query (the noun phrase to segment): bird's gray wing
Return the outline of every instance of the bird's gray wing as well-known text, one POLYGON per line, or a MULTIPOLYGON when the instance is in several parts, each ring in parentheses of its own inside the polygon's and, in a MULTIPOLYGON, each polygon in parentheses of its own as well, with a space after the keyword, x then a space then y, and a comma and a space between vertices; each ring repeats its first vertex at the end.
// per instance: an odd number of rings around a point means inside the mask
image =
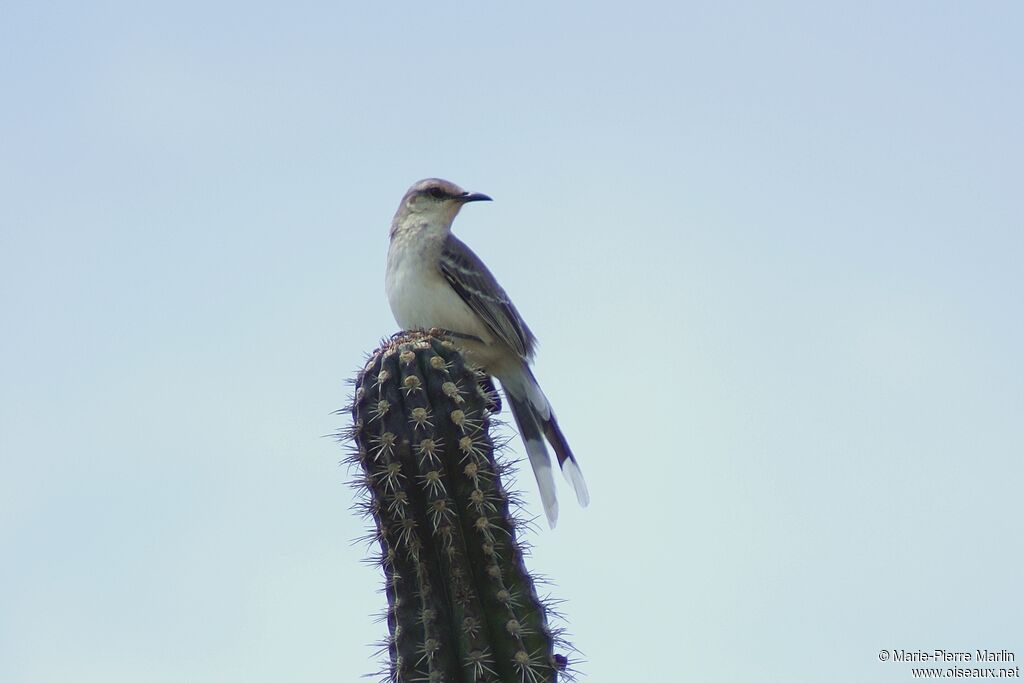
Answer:
POLYGON ((536 340, 505 292, 484 264, 466 245, 453 235, 449 234, 442 249, 440 268, 445 278, 464 301, 486 324, 496 337, 524 358, 533 357, 536 340))

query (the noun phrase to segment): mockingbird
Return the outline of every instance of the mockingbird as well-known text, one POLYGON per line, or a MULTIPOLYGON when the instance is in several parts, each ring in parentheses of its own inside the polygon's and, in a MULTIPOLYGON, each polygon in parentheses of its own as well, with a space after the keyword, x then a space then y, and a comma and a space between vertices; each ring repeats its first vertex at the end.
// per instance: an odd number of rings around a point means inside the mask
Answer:
POLYGON ((554 450, 563 473, 571 484, 582 507, 588 504, 589 496, 583 476, 556 420, 555 415, 529 367, 537 341, 502 288, 481 260, 451 232, 452 222, 465 203, 492 199, 484 194, 467 192, 449 181, 433 178, 417 182, 406 192, 392 221, 386 275, 386 293, 396 322, 406 330, 439 328, 459 334, 459 345, 474 362, 500 381, 535 473, 549 526, 555 527, 558 509, 550 458, 544 442, 545 437, 554 450))

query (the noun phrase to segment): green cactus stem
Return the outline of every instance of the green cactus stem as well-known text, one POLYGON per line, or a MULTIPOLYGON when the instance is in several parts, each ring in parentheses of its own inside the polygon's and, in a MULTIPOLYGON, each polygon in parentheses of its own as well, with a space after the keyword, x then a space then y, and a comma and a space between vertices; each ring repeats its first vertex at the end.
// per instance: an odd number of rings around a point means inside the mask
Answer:
POLYGON ((357 449, 351 460, 360 465, 364 506, 375 522, 374 539, 379 543, 388 604, 387 680, 392 682, 465 683, 553 683, 565 668, 566 658, 554 653, 558 635, 548 626, 548 613, 523 562, 523 549, 517 540, 517 522, 510 511, 510 497, 501 484, 502 467, 495 459, 495 445, 490 433, 491 413, 499 408, 488 378, 468 364, 451 340, 437 333, 410 332, 398 335, 373 354, 356 380, 352 435, 357 449))

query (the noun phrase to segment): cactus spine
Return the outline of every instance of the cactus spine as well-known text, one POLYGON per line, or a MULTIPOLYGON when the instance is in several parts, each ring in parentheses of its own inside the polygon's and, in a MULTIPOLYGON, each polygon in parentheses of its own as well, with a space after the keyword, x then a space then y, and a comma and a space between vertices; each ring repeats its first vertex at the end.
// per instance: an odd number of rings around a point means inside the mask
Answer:
POLYGON ((555 681, 566 660, 553 652, 557 637, 548 626, 547 612, 525 567, 509 496, 501 484, 502 467, 495 460, 489 413, 499 408, 495 395, 484 388, 485 377, 469 365, 451 341, 437 335, 415 332, 398 335, 374 353, 358 377, 352 410, 355 451, 352 460, 360 465, 365 509, 374 519, 388 602, 388 680, 397 683, 424 681, 431 683, 537 683, 555 681))

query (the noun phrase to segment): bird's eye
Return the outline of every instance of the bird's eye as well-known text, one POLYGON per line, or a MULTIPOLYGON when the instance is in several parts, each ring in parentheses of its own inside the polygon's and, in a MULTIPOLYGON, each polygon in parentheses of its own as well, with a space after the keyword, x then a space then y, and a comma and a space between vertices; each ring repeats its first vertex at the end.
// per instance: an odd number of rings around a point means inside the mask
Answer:
POLYGON ((446 198, 446 193, 440 188, 435 187, 428 190, 428 194, 432 197, 439 200, 446 198))

